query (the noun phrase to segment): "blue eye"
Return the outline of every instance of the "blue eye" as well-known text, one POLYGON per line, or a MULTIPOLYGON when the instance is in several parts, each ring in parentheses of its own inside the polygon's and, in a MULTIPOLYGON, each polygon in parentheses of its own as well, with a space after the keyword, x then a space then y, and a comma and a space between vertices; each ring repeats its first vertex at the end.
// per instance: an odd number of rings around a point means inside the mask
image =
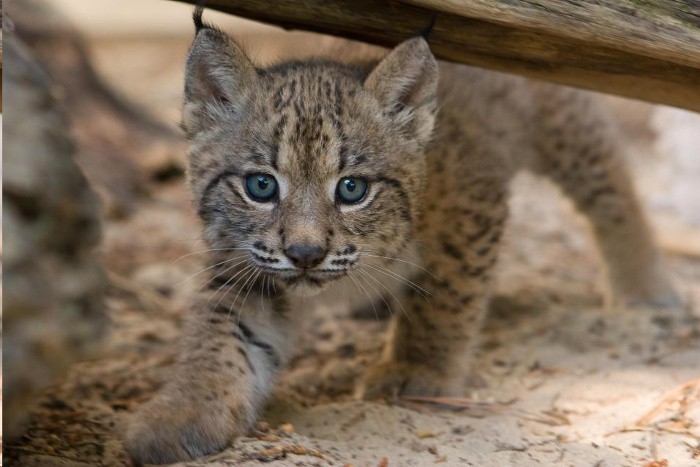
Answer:
POLYGON ((352 177, 344 177, 339 182, 336 190, 337 198, 342 202, 351 204, 360 202, 366 195, 368 188, 368 184, 366 180, 362 178, 352 177))
POLYGON ((245 182, 248 195, 256 201, 265 202, 274 198, 278 192, 278 185, 276 180, 273 176, 265 174, 255 174, 247 177, 245 182))

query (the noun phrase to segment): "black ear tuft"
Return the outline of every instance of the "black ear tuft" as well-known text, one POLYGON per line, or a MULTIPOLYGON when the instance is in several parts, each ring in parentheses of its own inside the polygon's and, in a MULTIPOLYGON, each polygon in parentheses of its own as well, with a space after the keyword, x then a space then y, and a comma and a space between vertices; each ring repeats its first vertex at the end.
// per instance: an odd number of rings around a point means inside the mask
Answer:
POLYGON ((436 22, 437 17, 437 13, 433 13, 432 18, 431 18, 429 23, 417 34, 416 33, 416 37, 423 37, 427 42, 428 40, 430 35, 434 29, 436 22))
POLYGON ((195 133, 211 122, 211 118, 220 118, 223 111, 233 114, 243 112, 253 91, 258 88, 256 68, 240 46, 222 31, 214 26, 202 21, 199 6, 192 17, 197 31, 186 60, 183 117, 183 124, 190 134, 195 133))
POLYGON ((195 8, 192 16, 195 27, 195 36, 203 29, 207 27, 204 23, 202 19, 204 8, 204 2, 200 1, 198 5, 195 8))

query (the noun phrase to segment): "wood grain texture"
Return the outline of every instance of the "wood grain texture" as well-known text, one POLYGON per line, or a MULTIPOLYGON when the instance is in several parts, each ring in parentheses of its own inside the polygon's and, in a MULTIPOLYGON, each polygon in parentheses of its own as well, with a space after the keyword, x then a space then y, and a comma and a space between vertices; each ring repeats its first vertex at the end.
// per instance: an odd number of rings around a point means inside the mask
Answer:
MULTIPOLYGON (((437 57, 444 59, 608 93, 700 111, 700 0, 557 0, 524 1, 514 0, 358 0, 354 1, 290 0, 275 2, 260 0, 210 0, 205 3, 210 8, 292 29, 304 29, 355 39, 386 46, 392 46, 423 29, 433 16, 437 14, 436 26, 428 41, 437 57)), ((177 0, 195 4, 197 0, 177 0)))
POLYGON ((413 4, 439 11, 491 21, 517 28, 529 27, 561 37, 587 41, 591 44, 626 50, 675 62, 700 66, 700 0, 548 0, 544 1, 520 0, 408 0, 413 4))

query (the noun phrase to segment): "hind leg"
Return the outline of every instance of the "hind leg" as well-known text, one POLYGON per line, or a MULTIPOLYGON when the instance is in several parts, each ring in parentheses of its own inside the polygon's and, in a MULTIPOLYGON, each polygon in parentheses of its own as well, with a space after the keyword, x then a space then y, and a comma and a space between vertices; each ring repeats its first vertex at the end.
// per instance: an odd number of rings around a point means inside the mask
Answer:
POLYGON ((590 220, 600 249, 606 261, 612 285, 613 297, 627 305, 678 306, 679 300, 665 272, 661 256, 654 243, 651 231, 621 156, 621 145, 610 121, 604 111, 591 96, 572 90, 566 90, 560 94, 551 96, 543 112, 544 132, 538 146, 539 158, 536 169, 554 180, 590 220))

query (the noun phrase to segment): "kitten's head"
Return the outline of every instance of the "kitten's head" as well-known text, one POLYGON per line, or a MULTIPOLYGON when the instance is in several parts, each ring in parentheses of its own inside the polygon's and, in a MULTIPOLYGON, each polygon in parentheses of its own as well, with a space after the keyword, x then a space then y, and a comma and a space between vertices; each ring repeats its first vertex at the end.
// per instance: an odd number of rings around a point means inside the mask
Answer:
POLYGON ((437 65, 424 38, 417 37, 400 44, 371 70, 325 61, 291 62, 265 68, 256 67, 234 41, 217 29, 200 25, 187 59, 183 126, 190 140, 189 179, 199 213, 205 224, 205 238, 213 249, 244 248, 255 266, 297 292, 312 293, 379 256, 396 257, 410 240, 425 179, 424 151, 432 133, 436 109, 437 65))

